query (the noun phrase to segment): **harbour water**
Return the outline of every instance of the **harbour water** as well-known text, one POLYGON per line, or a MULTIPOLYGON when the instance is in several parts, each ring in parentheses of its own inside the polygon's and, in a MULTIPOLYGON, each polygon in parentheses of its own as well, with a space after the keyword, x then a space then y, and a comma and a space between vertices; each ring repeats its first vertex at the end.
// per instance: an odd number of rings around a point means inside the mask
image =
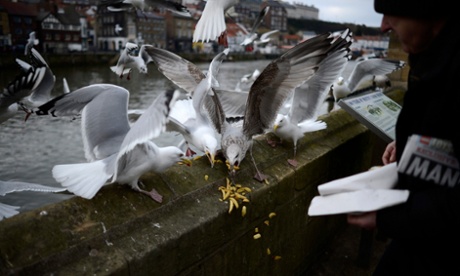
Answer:
MULTIPOLYGON (((16 116, 0 125, 0 180, 6 181, 12 180, 43 184, 56 187, 61 187, 54 179, 51 172, 54 165, 87 162, 84 156, 80 125, 80 120, 69 117, 32 116, 25 122, 25 113, 19 112, 16 116)), ((129 109, 143 109, 149 106, 159 93, 168 88, 177 88, 174 84, 164 77, 157 69, 152 62, 148 67, 148 74, 142 75, 136 71, 132 71, 130 80, 120 78, 110 70, 109 66, 76 66, 54 67, 50 64, 52 70, 56 77, 56 82, 53 92, 53 97, 63 93, 63 77, 67 80, 69 87, 71 91, 87 85, 101 83, 110 83, 124 87, 130 91, 129 109)), ((35 209, 41 206, 68 198, 73 195, 63 193, 16 192, 0 197, 0 202, 20 207, 19 212, 35 209)), ((233 90, 243 75, 251 73, 256 69, 262 71, 271 60, 256 60, 254 61, 223 62, 219 74, 219 82, 222 88, 233 90)), ((159 144, 164 145, 179 142, 181 137, 176 134, 167 133, 154 140, 159 144)), ((16 67, 9 70, 4 70, 0 76, 0 83, 4 88, 19 71, 16 67)), ((207 70, 209 63, 196 63, 203 70, 207 70)))

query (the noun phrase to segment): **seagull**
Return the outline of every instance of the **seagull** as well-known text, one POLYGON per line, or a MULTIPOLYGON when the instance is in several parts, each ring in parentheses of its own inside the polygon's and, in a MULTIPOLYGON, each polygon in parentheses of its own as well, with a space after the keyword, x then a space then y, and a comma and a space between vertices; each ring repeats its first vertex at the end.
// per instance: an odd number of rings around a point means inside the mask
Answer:
POLYGON ((255 45, 259 45, 264 44, 270 42, 271 38, 269 37, 274 34, 279 32, 279 30, 272 30, 267 32, 266 32, 261 35, 260 38, 255 40, 254 43, 255 45))
POLYGON ((306 133, 321 130, 326 128, 327 124, 321 120, 317 120, 319 113, 319 109, 326 98, 330 87, 337 78, 343 71, 349 59, 349 46, 351 43, 351 35, 345 38, 350 39, 349 43, 337 51, 329 55, 320 63, 319 68, 313 76, 305 83, 301 86, 297 88, 293 96, 288 113, 284 115, 280 113, 274 124, 273 133, 281 139, 292 142, 294 146, 294 155, 293 159, 288 159, 288 163, 295 167, 298 165, 295 159, 298 141, 306 133))
POLYGON ((210 114, 206 106, 206 101, 212 101, 207 95, 210 93, 211 86, 218 86, 216 78, 220 65, 229 52, 228 48, 214 57, 209 66, 207 76, 194 64, 166 50, 151 47, 148 51, 154 62, 158 67, 159 71, 181 88, 187 91, 191 98, 178 101, 170 113, 170 119, 167 125, 167 130, 181 133, 187 146, 187 157, 196 153, 190 149, 189 145, 205 153, 213 168, 215 156, 219 146, 216 130, 214 122, 210 120, 210 114), (190 80, 190 83, 184 85, 184 80, 190 80))
POLYGON ((370 59, 365 59, 356 63, 354 68, 346 80, 343 76, 338 77, 334 83, 331 90, 335 101, 336 102, 342 98, 364 91, 376 88, 371 84, 363 85, 366 81, 371 80, 374 75, 386 75, 401 69, 405 66, 405 62, 401 60, 386 59, 378 58, 372 58, 370 59))
POLYGON ((268 13, 270 9, 270 6, 265 6, 260 12, 253 25, 250 32, 249 32, 241 25, 239 25, 243 30, 246 34, 246 36, 242 43, 239 45, 245 46, 249 45, 254 43, 254 42, 258 37, 257 30, 260 25, 265 17, 268 13))
POLYGON ((120 35, 120 33, 123 29, 118 23, 115 25, 115 29, 114 30, 117 35, 120 35))
POLYGON ((11 118, 16 114, 18 109, 20 108, 26 112, 26 116, 25 121, 31 115, 31 109, 47 102, 50 98, 51 92, 54 86, 55 81, 55 77, 48 65, 38 51, 33 48, 30 51, 31 64, 28 63, 17 58, 16 61, 20 68, 20 73, 5 87, 0 95, 0 123, 1 123, 11 118))
POLYGON ((27 44, 25 45, 24 54, 25 55, 27 56, 34 45, 38 45, 39 43, 39 39, 36 38, 36 33, 33 31, 29 33, 29 37, 27 41, 27 44))
POLYGON ((197 42, 201 41, 203 42, 207 42, 218 39, 220 37, 224 37, 226 32, 225 13, 229 8, 239 3, 239 0, 207 0, 203 11, 201 16, 196 25, 192 41, 197 42))
POLYGON ((51 99, 51 93, 53 89, 55 84, 56 78, 54 74, 49 66, 45 60, 41 55, 36 49, 32 48, 30 52, 30 64, 19 59, 16 59, 17 64, 21 67, 23 71, 27 71, 31 68, 34 70, 43 69, 44 73, 42 77, 34 88, 30 92, 28 96, 23 98, 20 102, 23 108, 27 114, 25 120, 30 116, 31 109, 39 106, 45 103, 51 99))
POLYGON ((151 45, 142 45, 137 56, 130 55, 133 52, 139 49, 138 45, 130 42, 127 42, 124 49, 121 53, 116 65, 109 68, 121 78, 127 73, 127 80, 130 80, 130 73, 133 68, 137 68, 139 72, 146 75, 148 71, 147 64, 152 61, 151 57, 147 53, 145 49, 148 47, 151 47, 151 45))
MULTIPOLYGON (((67 190, 61 187, 53 187, 40 184, 32 183, 17 181, 4 181, 0 180, 0 196, 4 196, 9 193, 25 191, 44 192, 62 192, 67 190)), ((14 206, 0 203, 0 222, 4 218, 8 218, 15 215, 20 212, 16 210, 20 208, 19 206, 14 206)))
POLYGON ((342 35, 336 39, 329 33, 322 34, 307 40, 290 49, 280 57, 267 65, 260 75, 254 82, 250 89, 247 100, 242 124, 236 125, 227 122, 227 117, 216 92, 213 96, 220 124, 221 142, 222 150, 229 168, 230 176, 234 177, 248 150, 250 151, 252 160, 257 172, 254 178, 260 181, 264 181, 266 177, 257 168, 252 153, 253 136, 262 134, 273 127, 277 114, 285 101, 294 93, 295 89, 311 78, 317 71, 322 61, 329 55, 349 45, 349 31, 347 28, 342 35))
POLYGON ((52 170, 52 174, 56 181, 76 195, 88 199, 93 198, 103 185, 112 183, 127 184, 133 189, 149 196, 158 203, 162 203, 162 196, 154 189, 147 191, 140 188, 139 178, 145 173, 151 170, 160 173, 179 162, 190 166, 190 160, 184 157, 184 152, 175 146, 159 147, 151 140, 164 132, 170 110, 178 97, 179 91, 169 90, 159 94, 153 102, 131 126, 128 120, 128 107, 129 91, 122 87, 110 84, 93 84, 55 98, 37 109, 34 114, 60 116, 82 114, 81 125, 85 156, 89 163, 55 165, 52 170))
POLYGON ((238 91, 242 91, 241 86, 241 84, 245 84, 246 86, 252 84, 257 78, 260 74, 260 70, 256 69, 251 73, 247 74, 245 74, 240 80, 236 85, 235 90, 238 91))
POLYGON ((181 4, 176 1, 168 0, 101 0, 100 4, 107 7, 108 10, 114 12, 124 11, 128 11, 133 9, 140 10, 143 12, 150 8, 155 8, 157 7, 164 8, 174 13, 187 17, 192 17, 186 6, 181 4))

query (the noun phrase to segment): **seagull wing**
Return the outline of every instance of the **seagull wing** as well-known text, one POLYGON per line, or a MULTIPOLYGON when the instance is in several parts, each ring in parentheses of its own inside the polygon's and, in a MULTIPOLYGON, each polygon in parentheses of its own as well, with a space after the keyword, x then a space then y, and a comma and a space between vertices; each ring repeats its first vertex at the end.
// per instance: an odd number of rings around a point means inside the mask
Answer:
POLYGON ((320 108, 327 96, 330 88, 334 81, 341 75, 349 59, 348 55, 350 50, 348 46, 329 55, 320 63, 318 71, 303 85, 297 88, 294 94, 291 107, 289 114, 290 121, 295 124, 297 124, 308 119, 316 119, 320 108))
POLYGON ((206 75, 196 65, 189 61, 169 51, 162 49, 158 48, 151 46, 153 47, 147 47, 145 50, 151 57, 161 73, 175 84, 190 94, 193 94, 193 92, 202 79, 206 78, 206 75))
POLYGON ((30 104, 34 107, 38 106, 48 101, 51 97, 51 93, 54 87, 56 78, 52 71, 46 62, 43 58, 38 51, 33 48, 31 50, 32 63, 35 69, 41 68, 45 68, 45 72, 43 78, 39 81, 35 87, 31 92, 29 99, 30 104))
POLYGON ((124 138, 123 142, 120 147, 118 158, 122 155, 125 154, 134 148, 137 144, 141 144, 159 136, 159 135, 165 131, 166 125, 168 118, 169 112, 179 95, 179 91, 175 90, 169 90, 159 94, 153 102, 138 119, 132 126, 124 138))
MULTIPOLYGON (((123 170, 124 164, 129 159, 128 154, 135 148, 150 141, 154 138, 158 137, 161 133, 165 131, 169 113, 179 95, 179 91, 175 90, 168 90, 158 95, 156 99, 152 103, 132 126, 124 138, 119 150, 116 160, 116 167, 112 181, 116 179, 119 171, 123 170)), ((158 148, 154 143, 150 143, 150 145, 154 146, 158 153, 158 148)))
MULTIPOLYGON (((347 39, 340 37, 334 41, 330 33, 326 33, 314 37, 299 44, 289 50, 279 58, 271 62, 262 72, 252 85, 249 93, 246 111, 244 116, 243 131, 247 137, 251 137, 257 134, 261 134, 266 130, 271 128, 279 110, 282 106, 286 99, 290 97, 296 88, 305 82, 315 74, 319 65, 331 51, 335 51, 341 48, 346 44, 350 43, 347 39)), ((349 30, 344 31, 349 33, 349 30)))
POLYGON ((348 84, 350 91, 354 91, 358 86, 360 82, 367 78, 370 78, 374 75, 385 75, 393 72, 402 68, 405 64, 403 61, 399 60, 384 59, 376 58, 366 59, 357 63, 355 66, 348 79, 348 84))
POLYGON ((44 192, 61 192, 66 190, 66 188, 60 187, 55 187, 34 183, 25 182, 17 181, 4 181, 0 180, 0 195, 4 196, 9 193, 25 191, 44 192))
POLYGON ((69 93, 63 94, 51 100, 38 108, 35 112, 38 115, 69 116, 74 116, 82 114, 82 122, 81 126, 85 155, 88 161, 99 160, 118 152, 123 139, 130 129, 127 112, 128 108, 129 91, 122 87, 110 84, 94 84, 79 89, 69 93))

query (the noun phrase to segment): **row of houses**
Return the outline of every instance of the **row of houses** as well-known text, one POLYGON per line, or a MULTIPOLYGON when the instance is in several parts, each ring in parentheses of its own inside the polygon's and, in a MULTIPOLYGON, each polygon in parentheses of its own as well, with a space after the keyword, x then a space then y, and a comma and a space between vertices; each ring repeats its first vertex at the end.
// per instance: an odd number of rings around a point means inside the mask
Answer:
MULTIPOLYGON (((203 48, 203 45, 193 45, 192 40, 194 28, 207 2, 200 0, 184 0, 183 4, 187 6, 192 16, 188 17, 174 14, 167 10, 159 8, 154 8, 144 11, 136 10, 117 12, 109 11, 106 6, 100 5, 97 0, 35 0, 9 1, 1 0, 0 5, 0 51, 22 51, 27 41, 29 35, 33 30, 40 42, 37 46, 39 50, 50 53, 66 53, 70 51, 118 51, 129 41, 139 43, 146 43, 178 52, 203 48)), ((267 5, 271 6, 270 12, 266 17, 261 27, 266 30, 277 29, 280 33, 287 32, 287 17, 318 19, 319 10, 313 6, 301 5, 292 5, 286 2, 275 0, 264 1, 260 0, 243 0, 228 12, 229 36, 229 42, 236 43, 244 38, 244 34, 242 30, 235 27, 242 23, 248 30, 262 8, 267 5)))
MULTIPOLYGON (((52 53, 63 54, 75 51, 120 51, 128 41, 140 44, 149 44, 176 52, 189 52, 218 51, 218 43, 192 43, 193 32, 205 6, 206 2, 202 0, 183 0, 182 4, 186 6, 190 12, 190 17, 179 15, 164 9, 155 7, 144 11, 133 9, 129 11, 113 12, 96 0, 21 0, 9 1, 1 0, 0 5, 0 51, 7 52, 23 52, 26 43, 30 33, 34 31, 40 43, 36 47, 44 53, 52 53)), ((266 6, 270 6, 270 10, 259 28, 260 33, 271 30, 279 31, 268 46, 270 50, 282 49, 296 44, 312 34, 308 29, 295 34, 288 34, 288 19, 308 19, 319 20, 319 10, 313 6, 298 4, 292 4, 279 0, 240 0, 238 4, 227 11, 227 36, 229 47, 234 51, 248 51, 240 45, 245 36, 242 26, 249 30, 260 12, 266 6)))

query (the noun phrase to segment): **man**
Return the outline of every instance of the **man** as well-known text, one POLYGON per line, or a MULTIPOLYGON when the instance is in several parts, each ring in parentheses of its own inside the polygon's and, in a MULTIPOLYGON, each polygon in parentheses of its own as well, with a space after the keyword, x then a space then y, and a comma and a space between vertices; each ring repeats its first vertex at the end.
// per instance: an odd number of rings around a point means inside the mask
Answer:
MULTIPOLYGON (((455 157, 460 161, 460 127, 456 124, 460 117, 460 91, 457 84, 460 77, 460 22, 454 16, 455 8, 444 0, 437 1, 415 0, 373 0, 376 12, 383 14, 381 29, 384 32, 392 31, 396 34, 405 52, 409 54, 409 63, 410 69, 407 89, 402 108, 396 127, 396 146, 390 144, 382 159, 385 163, 394 161, 394 149, 396 149, 396 162, 400 161, 409 136, 416 134, 451 141, 455 157)), ((392 239, 373 275, 460 275, 460 183, 450 188, 423 177, 398 173, 397 189, 408 189, 410 193, 407 202, 377 211, 356 215, 348 215, 347 219, 350 224, 369 229, 377 228, 380 233, 392 239)))

